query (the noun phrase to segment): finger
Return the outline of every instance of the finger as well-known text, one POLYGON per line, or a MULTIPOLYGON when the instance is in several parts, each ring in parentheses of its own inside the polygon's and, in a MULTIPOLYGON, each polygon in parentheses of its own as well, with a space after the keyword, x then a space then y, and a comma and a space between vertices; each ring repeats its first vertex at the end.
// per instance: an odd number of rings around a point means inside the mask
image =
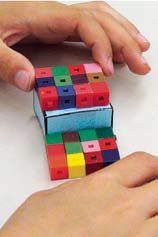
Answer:
POLYGON ((87 46, 88 47, 92 49, 92 53, 95 60, 97 62, 101 65, 105 74, 109 76, 113 74, 114 69, 113 68, 112 55, 112 51, 110 42, 106 34, 102 28, 93 17, 89 13, 85 12, 83 12, 78 22, 77 29, 78 33, 83 41, 84 41, 87 46))
POLYGON ((0 78, 7 82, 12 84, 21 89, 25 91, 28 91, 32 89, 34 85, 34 70, 32 65, 24 56, 8 47, 7 48, 6 44, 2 42, 4 41, 0 41, 0 50, 1 54, 0 61, 0 78))
POLYGON ((145 74, 149 72, 150 68, 148 64, 142 55, 141 49, 137 43, 123 27, 110 15, 106 14, 106 22, 105 19, 105 14, 99 13, 98 15, 98 12, 93 12, 93 14, 95 18, 100 24, 104 30, 107 34, 111 42, 114 51, 118 51, 122 53, 125 60, 131 71, 138 74, 145 74))
MULTIPOLYGON (((111 176, 117 181, 121 184, 128 187, 137 187, 137 186, 145 184, 145 183, 155 179, 158 178, 158 158, 149 154, 142 152, 138 152, 134 153, 106 168, 106 172, 110 172, 111 176)), ((105 172, 104 170, 101 172, 105 172)))
POLYGON ((157 179, 144 185, 140 187, 138 187, 134 189, 135 193, 136 202, 138 206, 142 208, 141 212, 145 212, 144 213, 146 217, 147 218, 152 217, 158 213, 158 181, 157 179))
POLYGON ((142 51, 146 51, 150 46, 150 44, 148 40, 141 34, 134 24, 131 23, 127 18, 122 15, 117 11, 111 7, 111 6, 104 2, 103 1, 101 2, 93 1, 95 2, 91 2, 85 3, 77 4, 78 7, 82 8, 86 9, 85 8, 93 10, 97 10, 106 13, 111 14, 126 30, 138 43, 141 48, 142 51))
POLYGON ((116 63, 122 63, 120 64, 125 63, 125 61, 122 53, 120 52, 113 52, 113 61, 116 63))
POLYGON ((154 216, 154 217, 149 219, 145 221, 144 222, 140 229, 138 235, 137 233, 136 237, 146 237, 144 236, 151 237, 157 237, 158 235, 158 216, 154 216))

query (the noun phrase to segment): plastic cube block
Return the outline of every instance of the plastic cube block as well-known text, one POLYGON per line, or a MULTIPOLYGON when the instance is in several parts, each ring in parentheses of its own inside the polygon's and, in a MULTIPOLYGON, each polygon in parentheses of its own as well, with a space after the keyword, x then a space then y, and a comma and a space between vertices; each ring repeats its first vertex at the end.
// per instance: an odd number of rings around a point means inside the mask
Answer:
POLYGON ((89 73, 87 74, 88 80, 90 83, 101 82, 105 82, 105 77, 103 73, 89 73))
POLYGON ((79 75, 72 75, 71 78, 72 82, 74 85, 77 84, 83 84, 88 83, 88 79, 86 75, 87 74, 81 74, 79 75))
POLYGON ((66 156, 58 157, 59 156, 56 156, 48 158, 48 163, 50 172, 50 176, 51 180, 57 180, 64 179, 68 179, 68 168, 66 156))
POLYGON ((75 142, 79 142, 80 140, 80 138, 78 132, 64 132, 62 135, 64 143, 75 142))
POLYGON ((96 63, 92 63, 90 64, 84 64, 84 67, 87 74, 90 73, 102 72, 102 70, 100 66, 98 66, 100 65, 96 63))
POLYGON ((59 109, 58 108, 58 96, 56 87, 40 87, 39 90, 39 98, 42 111, 55 110, 59 109))
POLYGON ((36 81, 36 88, 43 87, 55 86, 54 79, 51 77, 47 77, 43 78, 37 78, 36 81))
POLYGON ((81 64, 77 65, 72 65, 68 66, 68 70, 71 76, 72 75, 77 75, 82 74, 86 74, 86 72, 84 66, 81 64))
POLYGON ((54 77, 59 76, 64 76, 68 75, 69 77, 69 74, 67 66, 59 66, 55 67, 52 67, 52 70, 54 77))
POLYGON ((55 85, 58 86, 63 86, 72 85, 72 83, 71 79, 69 75, 64 75, 62 76, 54 76, 55 85))
POLYGON ((46 137, 46 144, 62 144, 63 143, 62 134, 60 133, 56 133, 52 134, 47 134, 46 137))
POLYGON ((82 142, 82 147, 85 155, 86 152, 87 153, 93 152, 100 151, 100 149, 99 142, 96 140, 92 140, 94 141, 90 141, 82 142))
POLYGON ((48 144, 47 147, 47 151, 48 157, 59 156, 64 156, 62 155, 66 154, 64 144, 48 144))
POLYGON ((76 107, 79 108, 88 107, 92 107, 93 105, 93 92, 90 85, 87 83, 88 84, 74 85, 74 88, 76 96, 76 107))
POLYGON ((65 146, 66 153, 69 154, 82 153, 82 146, 80 142, 69 142, 71 143, 66 143, 64 144, 65 146))
POLYGON ((83 153, 79 153, 77 154, 69 154, 67 155, 68 169, 69 178, 77 178, 85 176, 86 174, 85 160, 84 155, 83 153))
POLYGON ((109 165, 119 160, 120 158, 119 152, 118 149, 113 149, 115 150, 110 150, 102 151, 102 155, 104 162, 105 166, 109 165))
POLYGON ((45 67, 47 68, 36 68, 35 71, 35 78, 40 78, 51 77, 52 79, 53 76, 52 71, 50 67, 45 67))
POLYGON ((71 108, 75 107, 76 100, 75 99, 75 92, 72 86, 61 86, 57 87, 57 89, 59 97, 59 109, 64 109, 71 108))
POLYGON ((98 139, 109 138, 115 138, 115 136, 111 127, 104 127, 102 128, 97 128, 96 131, 97 137, 98 139))
POLYGON ((80 130, 79 133, 80 139, 82 142, 87 141, 93 140, 97 140, 97 135, 95 129, 89 129, 85 130, 80 130))
POLYGON ((115 138, 105 138, 107 139, 103 139, 99 140, 99 144, 102 151, 107 150, 114 150, 118 148, 116 142, 115 138))
POLYGON ((109 104, 109 90, 107 86, 106 82, 95 82, 97 83, 92 83, 90 84, 93 92, 93 105, 96 106, 101 106, 109 104))
POLYGON ((104 167, 104 162, 103 160, 101 151, 97 151, 99 152, 92 152, 83 154, 85 155, 86 169, 86 173, 87 175, 92 173, 104 167))

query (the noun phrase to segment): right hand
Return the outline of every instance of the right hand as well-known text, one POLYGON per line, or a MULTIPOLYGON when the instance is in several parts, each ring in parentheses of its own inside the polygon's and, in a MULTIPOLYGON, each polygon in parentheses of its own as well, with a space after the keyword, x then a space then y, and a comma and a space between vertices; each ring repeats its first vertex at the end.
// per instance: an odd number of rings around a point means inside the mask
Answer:
POLYGON ((158 158, 145 153, 138 152, 131 155, 123 159, 108 167, 79 180, 71 181, 63 184, 53 189, 39 192, 33 195, 25 201, 23 205, 19 208, 2 228, 0 232, 0 237, 48 237, 52 236, 69 237, 117 237, 157 237, 158 233, 158 219, 157 215, 158 211, 158 158))

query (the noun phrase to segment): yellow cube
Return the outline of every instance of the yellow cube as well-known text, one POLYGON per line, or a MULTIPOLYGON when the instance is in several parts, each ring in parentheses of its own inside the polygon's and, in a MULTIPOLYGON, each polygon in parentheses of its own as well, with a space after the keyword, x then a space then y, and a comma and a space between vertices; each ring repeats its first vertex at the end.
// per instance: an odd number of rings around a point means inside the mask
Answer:
POLYGON ((67 154, 68 169, 69 177, 70 178, 77 178, 82 177, 86 175, 86 167, 84 155, 83 153, 77 153, 75 154, 67 154))

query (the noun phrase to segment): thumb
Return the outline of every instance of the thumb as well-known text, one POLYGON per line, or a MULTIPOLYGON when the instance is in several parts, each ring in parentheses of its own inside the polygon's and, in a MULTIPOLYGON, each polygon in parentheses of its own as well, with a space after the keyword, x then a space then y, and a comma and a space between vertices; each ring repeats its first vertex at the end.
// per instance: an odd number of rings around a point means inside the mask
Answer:
POLYGON ((1 54, 0 61, 0 78, 9 83, 12 84, 18 88, 19 88, 24 91, 28 91, 32 89, 34 85, 35 82, 34 69, 32 65, 27 58, 24 57, 24 56, 8 47, 3 41, 0 41, 0 50, 1 54))

